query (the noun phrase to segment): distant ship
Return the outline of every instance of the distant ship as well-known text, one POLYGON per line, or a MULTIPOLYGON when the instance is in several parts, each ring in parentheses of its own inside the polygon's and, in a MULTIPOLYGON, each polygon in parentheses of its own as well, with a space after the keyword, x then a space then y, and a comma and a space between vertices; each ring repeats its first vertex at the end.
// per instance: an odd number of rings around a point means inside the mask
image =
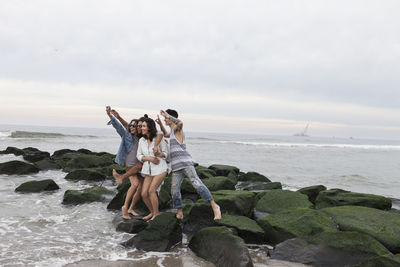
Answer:
POLYGON ((302 132, 294 134, 294 136, 307 137, 308 137, 307 133, 309 125, 309 123, 308 123, 302 132))

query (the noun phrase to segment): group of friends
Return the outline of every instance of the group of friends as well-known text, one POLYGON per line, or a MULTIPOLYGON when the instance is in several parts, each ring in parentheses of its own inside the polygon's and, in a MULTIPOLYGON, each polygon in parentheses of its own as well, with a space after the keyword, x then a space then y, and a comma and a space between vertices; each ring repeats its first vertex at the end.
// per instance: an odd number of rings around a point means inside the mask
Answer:
POLYGON ((172 171, 171 188, 171 192, 173 208, 177 210, 176 218, 183 219, 183 207, 180 187, 184 178, 188 177, 193 186, 202 198, 210 203, 214 216, 214 220, 221 220, 221 213, 220 208, 213 198, 209 190, 203 183, 197 175, 191 155, 187 152, 183 127, 183 122, 179 120, 177 111, 170 109, 165 111, 161 110, 160 114, 164 119, 165 124, 170 128, 170 132, 165 128, 159 116, 154 120, 145 115, 138 119, 133 119, 128 123, 122 118, 116 110, 107 107, 106 112, 110 119, 110 123, 121 137, 121 143, 116 156, 115 162, 126 168, 126 172, 122 175, 113 170, 113 175, 119 185, 126 179, 130 180, 131 185, 127 192, 124 204, 121 208, 123 219, 131 219, 130 215, 139 216, 134 210, 135 205, 141 198, 149 210, 149 214, 143 217, 143 221, 152 220, 159 214, 159 199, 158 195, 161 185, 168 174, 172 171), (157 131, 156 123, 160 126, 161 131, 157 131))

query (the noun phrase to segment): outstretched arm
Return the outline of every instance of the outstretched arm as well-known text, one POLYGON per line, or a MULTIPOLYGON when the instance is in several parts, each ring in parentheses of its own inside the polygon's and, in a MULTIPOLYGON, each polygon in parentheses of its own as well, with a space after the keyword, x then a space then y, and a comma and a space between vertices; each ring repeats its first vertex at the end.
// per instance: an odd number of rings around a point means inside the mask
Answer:
POLYGON ((162 110, 161 109, 160 114, 166 118, 167 118, 172 121, 175 125, 173 129, 175 131, 173 132, 178 132, 182 130, 183 126, 183 122, 180 120, 170 115, 166 112, 162 110))
POLYGON ((112 109, 111 112, 121 123, 125 128, 126 126, 127 128, 128 124, 119 114, 116 110, 112 109))

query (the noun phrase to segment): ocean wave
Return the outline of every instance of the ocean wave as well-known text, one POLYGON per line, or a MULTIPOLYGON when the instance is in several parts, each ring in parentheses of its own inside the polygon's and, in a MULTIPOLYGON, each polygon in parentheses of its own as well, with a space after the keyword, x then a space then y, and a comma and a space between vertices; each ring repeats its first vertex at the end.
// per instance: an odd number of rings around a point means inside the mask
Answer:
MULTIPOLYGON (((14 132, 9 132, 9 133, 8 137, 13 138, 58 138, 71 137, 90 138, 95 138, 98 136, 88 135, 71 135, 58 133, 40 132, 19 131, 12 131, 14 132)), ((7 132, 2 132, 3 135, 7 134, 7 132)))
POLYGON ((266 142, 244 141, 217 141, 217 143, 226 144, 248 145, 253 146, 281 147, 302 147, 313 148, 311 147, 320 148, 346 148, 350 149, 383 150, 400 150, 400 145, 380 145, 358 144, 339 144, 341 143, 336 144, 322 143, 300 143, 278 142, 266 142))

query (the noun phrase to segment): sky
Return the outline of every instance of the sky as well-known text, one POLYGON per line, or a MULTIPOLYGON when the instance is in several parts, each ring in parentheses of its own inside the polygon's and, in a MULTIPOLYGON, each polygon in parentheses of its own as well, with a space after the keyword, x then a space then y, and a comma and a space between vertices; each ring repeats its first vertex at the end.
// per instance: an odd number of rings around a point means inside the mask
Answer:
POLYGON ((400 1, 337 0, 333 1, 289 1, 285 0, 219 1, 186 1, 78 0, 12 0, 0 2, 0 124, 93 127, 106 127, 105 105, 111 105, 126 119, 138 118, 146 113, 154 118, 160 109, 172 108, 178 111, 187 131, 248 133, 290 135, 300 132, 309 123, 308 133, 312 136, 400 139, 400 33, 400 1))

